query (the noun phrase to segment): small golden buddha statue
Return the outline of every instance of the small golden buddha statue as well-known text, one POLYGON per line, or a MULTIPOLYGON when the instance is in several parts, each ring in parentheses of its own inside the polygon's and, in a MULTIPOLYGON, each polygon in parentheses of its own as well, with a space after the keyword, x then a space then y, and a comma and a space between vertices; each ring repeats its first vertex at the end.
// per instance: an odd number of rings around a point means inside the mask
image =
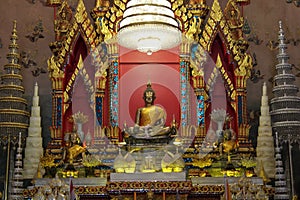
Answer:
POLYGON ((232 151, 237 149, 239 145, 237 139, 236 141, 236 137, 233 133, 231 129, 225 129, 223 135, 223 141, 220 145, 220 153, 222 154, 223 152, 228 154, 232 151))
POLYGON ((157 105, 154 105, 154 101, 156 97, 155 95, 155 91, 151 88, 151 83, 148 83, 147 86, 146 90, 144 91, 143 98, 145 102, 145 107, 142 107, 137 110, 136 117, 136 121, 134 126, 132 127, 127 127, 125 124, 125 132, 126 132, 130 135, 137 138, 149 138, 159 136, 164 136, 169 134, 171 129, 171 127, 169 127, 165 126, 166 120, 166 114, 165 110, 161 107, 157 105))
POLYGON ((65 162, 70 163, 76 162, 79 161, 81 162, 83 157, 83 155, 86 151, 86 147, 83 146, 80 139, 76 129, 74 125, 73 130, 74 131, 70 133, 66 133, 65 138, 65 146, 63 158, 64 158, 65 162))

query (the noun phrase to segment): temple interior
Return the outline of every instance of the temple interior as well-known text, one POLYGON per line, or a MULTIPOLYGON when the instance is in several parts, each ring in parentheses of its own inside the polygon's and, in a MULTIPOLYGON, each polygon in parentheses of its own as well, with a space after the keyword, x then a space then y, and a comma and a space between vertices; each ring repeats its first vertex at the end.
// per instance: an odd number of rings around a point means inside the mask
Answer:
POLYGON ((300 39, 300 26, 298 22, 300 5, 300 0, 278 0, 262 1, 238 0, 28 0, 0 1, 0 125, 0 199, 123 199, 131 200, 212 199, 296 199, 300 194, 300 172, 296 169, 299 164, 300 112, 299 81, 300 68, 298 46, 300 39))

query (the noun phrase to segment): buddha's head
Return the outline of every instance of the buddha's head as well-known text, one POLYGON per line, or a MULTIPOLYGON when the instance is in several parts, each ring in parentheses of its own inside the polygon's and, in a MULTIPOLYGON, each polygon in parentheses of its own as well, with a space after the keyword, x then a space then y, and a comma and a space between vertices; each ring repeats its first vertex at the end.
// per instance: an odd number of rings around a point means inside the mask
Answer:
POLYGON ((154 101, 156 97, 155 95, 155 91, 152 89, 150 81, 147 85, 147 87, 145 91, 144 90, 143 98, 145 102, 146 105, 153 105, 154 101))

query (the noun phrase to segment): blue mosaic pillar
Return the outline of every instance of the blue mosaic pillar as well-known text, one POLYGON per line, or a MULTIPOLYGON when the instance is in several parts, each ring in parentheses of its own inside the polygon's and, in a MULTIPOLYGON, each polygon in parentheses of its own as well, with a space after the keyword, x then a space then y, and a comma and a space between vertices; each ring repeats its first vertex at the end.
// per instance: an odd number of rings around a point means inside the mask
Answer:
POLYGON ((198 126, 204 125, 205 121, 204 108, 204 96, 202 95, 197 95, 197 121, 198 126))
POLYGON ((180 82, 181 100, 181 126, 187 126, 189 122, 189 100, 188 81, 188 62, 183 59, 181 59, 180 64, 180 82))
POLYGON ((109 87, 110 93, 110 125, 114 127, 119 125, 119 64, 117 59, 114 59, 111 64, 110 69, 110 89, 109 87))
POLYGON ((237 106, 238 104, 238 125, 242 124, 243 122, 243 96, 241 96, 239 95, 237 99, 238 99, 237 106))
POLYGON ((56 97, 56 113, 55 124, 55 128, 61 128, 62 126, 62 97, 58 97, 57 99, 56 97))
POLYGON ((103 97, 99 96, 101 97, 96 97, 96 106, 95 104, 96 112, 96 116, 98 124, 98 125, 102 127, 103 125, 103 97))

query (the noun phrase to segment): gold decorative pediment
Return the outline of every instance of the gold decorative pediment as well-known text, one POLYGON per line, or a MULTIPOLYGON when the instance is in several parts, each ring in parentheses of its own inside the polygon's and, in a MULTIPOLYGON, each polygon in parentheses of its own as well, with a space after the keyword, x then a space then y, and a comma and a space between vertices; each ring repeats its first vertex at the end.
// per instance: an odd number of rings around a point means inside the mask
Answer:
POLYGON ((232 36, 220 5, 218 0, 214 0, 213 4, 206 23, 202 32, 202 34, 199 41, 200 45, 207 51, 210 52, 212 44, 217 34, 217 33, 221 33, 220 35, 224 36, 229 47, 230 50, 233 46, 232 36))
POLYGON ((88 17, 84 4, 82 0, 79 0, 74 17, 72 19, 70 22, 70 27, 67 33, 66 32, 65 40, 59 42, 59 46, 56 42, 56 47, 59 52, 59 54, 56 60, 56 65, 59 69, 63 69, 63 68, 65 61, 68 52, 70 52, 73 45, 73 43, 78 35, 78 33, 81 34, 85 42, 88 46, 88 50, 90 48, 95 48, 98 44, 99 42, 93 25, 91 21, 88 17))
MULTIPOLYGON (((210 52, 212 47, 213 42, 215 38, 218 33, 224 40, 224 42, 232 56, 232 57, 237 64, 237 68, 235 70, 236 76, 241 75, 245 76, 247 79, 249 76, 249 74, 252 67, 252 60, 250 55, 246 52, 248 47, 248 43, 243 39, 239 29, 241 29, 243 24, 243 19, 240 13, 239 9, 234 0, 229 0, 223 12, 221 8, 218 0, 214 0, 213 4, 206 23, 203 30, 200 38, 199 43, 206 51, 210 52), (234 17, 230 15, 234 13, 234 17)), ((232 85, 232 83, 229 84, 232 85)))

